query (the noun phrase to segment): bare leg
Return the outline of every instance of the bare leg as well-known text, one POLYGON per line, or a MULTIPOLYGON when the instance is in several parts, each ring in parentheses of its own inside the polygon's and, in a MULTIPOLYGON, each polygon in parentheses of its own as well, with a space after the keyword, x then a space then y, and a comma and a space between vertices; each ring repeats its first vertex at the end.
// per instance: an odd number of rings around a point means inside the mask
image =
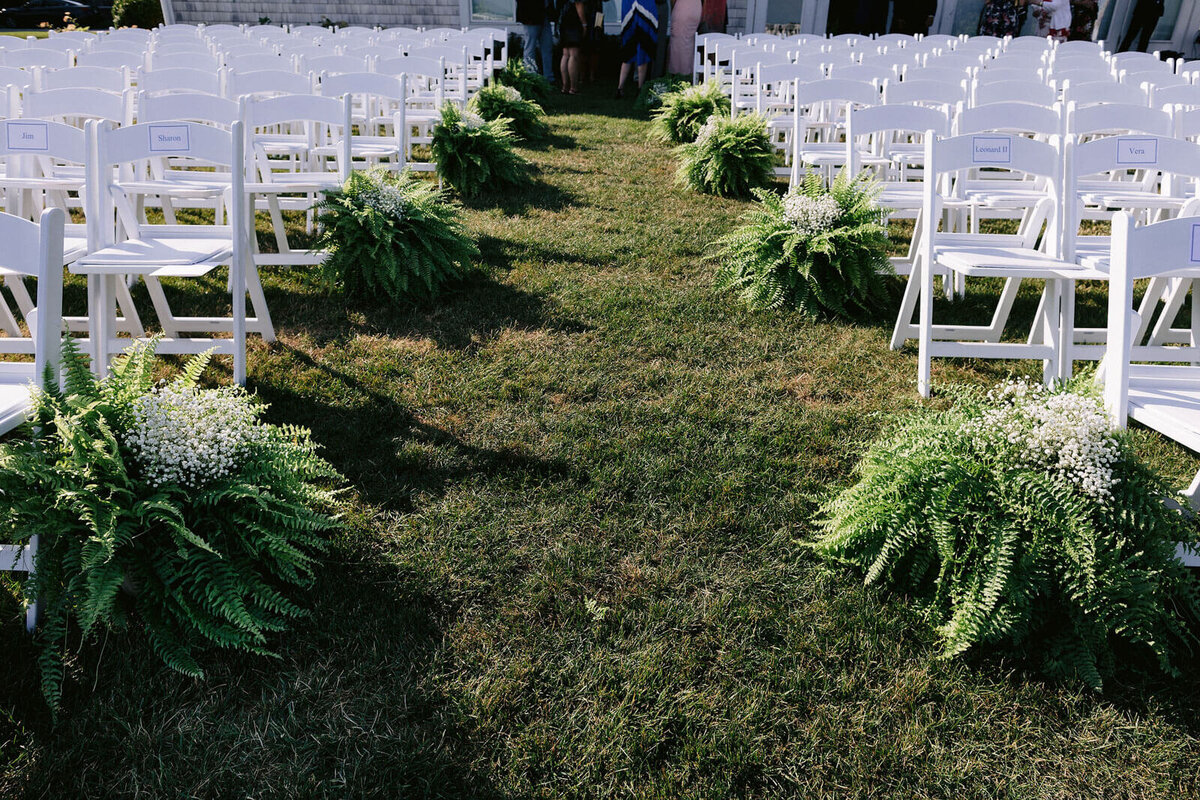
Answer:
POLYGON ((638 65, 637 72, 637 80, 639 89, 642 87, 646 80, 650 64, 644 64, 638 65))
POLYGON ((623 62, 621 65, 618 86, 618 95, 622 92, 625 84, 629 76, 632 66, 631 62, 623 62))
POLYGON ((574 46, 571 50, 571 55, 569 63, 569 92, 573 94, 577 92, 581 83, 582 60, 581 55, 581 48, 574 46))

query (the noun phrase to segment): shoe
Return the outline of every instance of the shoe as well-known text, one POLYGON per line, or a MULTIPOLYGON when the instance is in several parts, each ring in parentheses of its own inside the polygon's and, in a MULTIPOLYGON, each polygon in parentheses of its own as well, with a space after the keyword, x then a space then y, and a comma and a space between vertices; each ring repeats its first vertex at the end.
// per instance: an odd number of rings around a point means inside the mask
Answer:
POLYGON ((622 99, 626 96, 623 88, 617 88, 615 95, 615 99, 622 99))

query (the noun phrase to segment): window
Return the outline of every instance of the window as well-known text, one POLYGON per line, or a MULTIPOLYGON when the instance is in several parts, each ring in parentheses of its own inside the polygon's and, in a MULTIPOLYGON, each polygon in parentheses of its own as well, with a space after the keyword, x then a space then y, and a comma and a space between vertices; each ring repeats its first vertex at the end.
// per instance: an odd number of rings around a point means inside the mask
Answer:
POLYGON ((477 23, 512 22, 515 20, 515 0, 470 0, 470 22, 477 23))

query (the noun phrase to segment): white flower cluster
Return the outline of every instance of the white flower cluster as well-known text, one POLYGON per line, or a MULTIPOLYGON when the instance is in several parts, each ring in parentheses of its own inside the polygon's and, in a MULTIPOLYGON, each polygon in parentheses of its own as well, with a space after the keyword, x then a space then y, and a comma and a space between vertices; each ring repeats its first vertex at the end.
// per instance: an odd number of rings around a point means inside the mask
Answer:
POLYGON ((409 203, 403 191, 395 185, 384 181, 380 181, 369 188, 361 191, 358 196, 364 204, 391 218, 398 220, 403 219, 408 208, 409 203))
POLYGON ((508 102, 520 102, 523 98, 519 91, 513 87, 501 84, 497 86, 508 102))
POLYGON ((134 402, 132 428, 121 438, 136 460, 149 484, 156 486, 172 483, 189 488, 199 488, 228 476, 239 466, 249 447, 261 438, 264 431, 258 420, 261 410, 255 407, 240 387, 207 390, 171 385, 161 385, 134 402))
POLYGON ((1043 468, 1074 485, 1087 495, 1103 500, 1109 498, 1114 484, 1113 466, 1120 456, 1120 447, 1102 407, 1095 399, 1072 393, 1048 393, 1042 386, 1024 381, 1007 381, 988 394, 989 398, 1002 404, 986 412, 977 423, 976 432, 984 438, 996 437, 1012 446, 1025 464, 1043 468))
POLYGON ((708 139, 714 135, 721 120, 719 116, 714 114, 708 118, 698 132, 695 142, 698 145, 703 145, 708 139))
POLYGON ((480 128, 485 124, 485 120, 479 115, 469 111, 463 111, 461 118, 462 127, 468 130, 474 130, 480 128))
POLYGON ((813 198, 801 193, 792 191, 783 198, 783 210, 784 218, 793 225, 800 234, 807 238, 832 229, 842 214, 842 210, 836 199, 829 195, 813 198))

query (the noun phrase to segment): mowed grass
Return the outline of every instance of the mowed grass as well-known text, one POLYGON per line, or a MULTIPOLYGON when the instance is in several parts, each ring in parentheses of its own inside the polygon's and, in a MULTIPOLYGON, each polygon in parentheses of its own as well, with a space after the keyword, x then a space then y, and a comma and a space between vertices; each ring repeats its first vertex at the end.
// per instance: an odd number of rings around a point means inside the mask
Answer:
MULTIPOLYGON (((747 312, 713 291, 709 243, 732 226, 746 204, 693 195, 674 186, 670 151, 647 142, 647 124, 597 92, 557 102, 552 144, 526 153, 539 167, 534 188, 466 212, 487 271, 434 306, 348 305, 301 270, 268 272, 265 279, 280 341, 251 343, 251 387, 271 404, 270 419, 307 425, 350 482, 346 527, 309 597, 314 614, 277 642, 278 660, 214 653, 204 682, 185 679, 163 668, 138 635, 116 635, 89 645, 73 668, 60 722, 52 723, 38 696, 37 676, 16 605, 5 599, 0 682, 0 797, 904 798, 1200 798, 1200 697, 1194 664, 1186 680, 1151 682, 1129 675, 1102 695, 1046 683, 999 658, 942 661, 931 629, 905 600, 864 589, 857 575, 819 565, 803 549, 821 497, 850 481, 855 460, 893 413, 916 406, 914 352, 889 350, 890 316, 847 324, 747 312)), ((1185 452, 1143 431, 1138 438, 1155 464, 1183 483, 1198 466, 1185 452)), ((994 381, 1006 365, 939 361, 935 380, 994 381)), ((980 319, 996 289, 985 285, 955 313, 980 319)), ((1103 298, 1082 290, 1084 308, 1102 309, 1103 298)), ((1026 293, 1020 313, 1031 316, 1037 296, 1026 293)))

